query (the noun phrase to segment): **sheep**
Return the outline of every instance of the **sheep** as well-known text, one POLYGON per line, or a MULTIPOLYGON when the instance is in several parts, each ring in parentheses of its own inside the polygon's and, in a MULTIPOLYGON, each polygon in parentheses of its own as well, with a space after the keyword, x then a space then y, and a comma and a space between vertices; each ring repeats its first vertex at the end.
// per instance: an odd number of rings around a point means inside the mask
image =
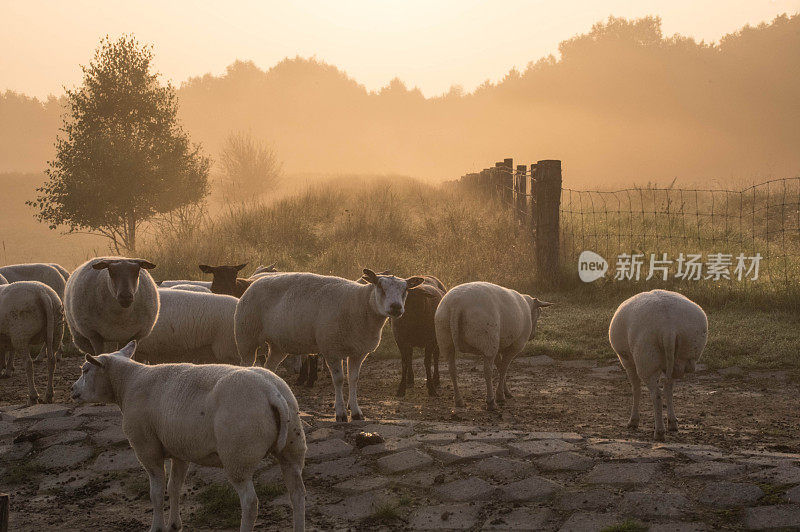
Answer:
POLYGON ((177 284, 172 286, 163 288, 166 289, 179 290, 196 292, 201 293, 206 293, 210 294, 213 293, 210 289, 204 286, 193 284, 177 284))
MULTIPOLYGON (((29 346, 33 343, 43 343, 47 357, 48 369, 47 389, 45 395, 44 402, 50 403, 53 399, 53 382, 56 360, 56 352, 60 350, 64 331, 64 314, 62 302, 54 290, 43 283, 36 281, 20 281, 0 286, 0 353, 12 350, 24 357, 29 392, 28 405, 36 404, 40 399, 34 384, 33 360, 30 356, 29 346)), ((14 355, 9 352, 4 376, 10 376, 9 367, 14 355)))
POLYGON ((60 273, 63 278, 65 282, 69 279, 70 273, 68 270, 59 264, 55 263, 48 263, 51 267, 55 268, 60 273))
POLYGON ((409 292, 406 300, 405 311, 401 317, 392 319, 392 331, 395 342, 401 355, 401 379, 396 395, 403 398, 407 386, 413 387, 414 379, 412 360, 414 347, 424 348, 424 363, 426 374, 426 385, 429 396, 437 395, 436 389, 439 385, 439 351, 436 340, 434 317, 438 305, 447 290, 443 284, 434 276, 419 275, 424 279, 423 285, 428 286, 432 289, 427 293, 423 292, 418 288, 409 292))
POLYGON ((661 396, 658 385, 660 374, 665 374, 664 387, 669 431, 678 431, 678 426, 673 407, 673 382, 688 373, 693 373, 707 341, 708 329, 707 316, 701 307, 679 293, 663 290, 654 290, 638 294, 624 301, 615 312, 609 327, 609 341, 627 374, 633 394, 633 403, 628 427, 632 429, 638 428, 639 418, 639 407, 642 380, 647 386, 654 406, 654 440, 663 441, 665 436, 661 396))
POLYGON ((368 269, 363 269, 368 284, 364 285, 343 278, 305 273, 281 273, 256 279, 240 299, 235 314, 235 331, 238 348, 243 361, 255 361, 256 349, 265 343, 270 347, 265 366, 269 369, 275 369, 288 354, 321 353, 329 369, 335 390, 336 421, 348 421, 343 398, 343 359, 348 361, 349 405, 353 420, 364 419, 357 402, 357 384, 361 363, 379 345, 382 329, 388 317, 399 317, 403 313, 407 290, 414 289, 425 281, 419 277, 404 279, 391 276, 380 276, 368 269))
POLYGON ((267 266, 259 265, 250 277, 250 279, 256 278, 262 276, 266 274, 276 273, 279 271, 275 267, 277 263, 274 263, 267 266))
POLYGON ((254 281, 237 277, 238 272, 248 264, 244 263, 239 265, 231 266, 224 265, 220 266, 210 266, 202 264, 198 266, 202 272, 213 275, 213 279, 211 285, 211 290, 213 293, 230 295, 239 298, 250 285, 254 281))
POLYGON ((200 286, 211 290, 211 281, 180 280, 165 280, 163 281, 157 281, 156 284, 159 288, 171 288, 175 286, 182 285, 189 285, 200 286))
POLYGON ((527 342, 534 337, 541 308, 553 305, 526 294, 486 282, 471 282, 454 287, 444 295, 435 313, 435 330, 440 354, 447 357, 449 370, 453 385, 455 406, 463 408, 464 402, 458 388, 455 360, 455 350, 484 356, 484 373, 487 393, 486 397, 487 409, 491 411, 496 410, 498 404, 504 404, 508 395, 506 381, 507 371, 510 363, 522 350, 527 342), (493 361, 498 365, 498 385, 493 395, 492 388, 493 361))
POLYGON ((7 282, 11 283, 19 281, 38 281, 43 283, 53 289, 62 301, 64 300, 65 286, 66 282, 60 270, 49 264, 41 263, 29 263, 25 264, 17 264, 0 267, 0 275, 4 276, 7 282))
POLYGON ((133 339, 138 340, 148 335, 155 324, 159 309, 159 293, 153 280, 147 270, 155 268, 155 264, 145 260, 120 257, 92 258, 80 266, 72 273, 66 287, 65 301, 66 318, 76 346, 84 352, 96 355, 102 354, 104 342, 127 342, 133 339))
POLYGON ((305 513, 305 491, 302 472, 307 447, 297 402, 288 385, 273 372, 257 367, 245 368, 227 365, 166 364, 150 366, 131 360, 136 350, 136 341, 131 341, 120 351, 95 357, 87 354, 80 378, 72 385, 71 396, 75 402, 108 402, 118 404, 122 414, 122 429, 149 478, 153 518, 151 531, 178 530, 182 528, 179 505, 182 486, 190 463, 224 468, 227 478, 239 495, 242 512, 240 531, 252 531, 258 512, 258 501, 252 477, 262 458, 271 453, 279 463, 293 509, 294 531, 304 531, 305 513), (165 479, 164 461, 171 458, 170 478, 167 487, 170 502, 169 521, 165 527, 163 510, 165 479))
POLYGON ((174 362, 209 362, 242 365, 235 341, 234 330, 234 314, 238 300, 231 296, 190 292, 172 288, 159 288, 160 307, 157 320, 151 332, 139 342, 136 357, 137 361, 153 363, 174 362))

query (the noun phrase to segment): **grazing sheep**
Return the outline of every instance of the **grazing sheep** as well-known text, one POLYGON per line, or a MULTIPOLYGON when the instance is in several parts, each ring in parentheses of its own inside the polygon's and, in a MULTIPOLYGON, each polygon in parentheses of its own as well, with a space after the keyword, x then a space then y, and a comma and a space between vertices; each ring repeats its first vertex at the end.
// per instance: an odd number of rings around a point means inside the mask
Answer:
POLYGON ((49 265, 59 271, 65 282, 69 279, 70 273, 68 270, 59 264, 55 263, 49 263, 49 265))
POLYGON ((406 301, 404 314, 398 318, 392 318, 392 330, 395 341, 401 356, 401 379, 397 393, 399 397, 404 396, 407 387, 413 387, 414 379, 412 360, 414 347, 423 348, 427 391, 430 396, 437 396, 436 389, 439 385, 439 350, 437 345, 434 318, 436 310, 440 301, 447 291, 445 287, 435 276, 419 275, 425 281, 419 288, 409 291, 406 301), (425 293, 419 289, 424 286, 431 288, 425 293))
POLYGON ((199 269, 203 272, 214 276, 211 285, 211 292, 218 294, 231 295, 239 299, 254 280, 241 278, 237 277, 238 272, 248 264, 244 263, 239 265, 231 266, 224 265, 220 266, 199 265, 199 269))
POLYGON ((87 354, 80 378, 72 385, 72 399, 79 402, 112 402, 118 405, 122 414, 122 429, 149 478, 153 517, 151 531, 178 530, 182 528, 179 505, 182 486, 190 463, 222 468, 239 496, 242 512, 240 531, 252 531, 258 512, 258 501, 252 477, 264 457, 271 453, 279 463, 293 509, 295 531, 304 531, 305 511, 305 490, 302 478, 306 444, 297 402, 287 384, 275 374, 262 368, 219 365, 168 364, 147 366, 132 360, 137 345, 134 340, 118 352, 94 357, 87 354), (170 505, 168 525, 164 526, 165 461, 168 457, 171 461, 168 489, 170 505))
POLYGON ((487 393, 487 410, 495 410, 498 404, 504 404, 507 396, 506 378, 509 364, 522 350, 527 342, 534 337, 538 318, 542 308, 552 305, 525 294, 487 282, 471 282, 454 287, 444 295, 435 313, 435 327, 438 346, 442 355, 447 357, 450 375, 453 383, 455 406, 460 407, 465 404, 458 388, 455 355, 456 350, 484 356, 484 371, 487 393), (493 395, 492 388, 493 362, 498 364, 498 385, 493 395))
POLYGON ((204 286, 193 284, 178 284, 168 287, 162 287, 165 289, 179 290, 196 292, 201 293, 206 293, 210 294, 212 293, 211 289, 204 286))
POLYGON ((357 382, 362 361, 379 345, 383 326, 388 317, 399 317, 403 313, 407 290, 413 289, 425 281, 418 277, 403 279, 392 276, 380 276, 365 268, 366 286, 343 278, 304 273, 281 273, 257 279, 240 299, 235 316, 236 341, 243 361, 254 361, 257 348, 265 343, 270 347, 265 367, 274 370, 288 354, 320 353, 329 367, 335 390, 335 408, 337 421, 347 421, 348 417, 343 398, 343 361, 348 359, 349 405, 354 420, 363 419, 363 415, 357 403, 357 382))
POLYGON ((159 288, 173 288, 174 286, 185 285, 189 285, 200 286, 206 288, 210 291, 211 287, 211 281, 180 280, 165 280, 163 281, 157 281, 156 284, 159 288))
POLYGON ((66 281, 58 269, 49 264, 39 263, 30 263, 26 264, 17 264, 0 267, 0 275, 4 276, 8 283, 23 281, 38 281, 43 283, 53 289, 63 302, 64 297, 66 281))
POLYGON ((662 290, 653 290, 635 295, 622 303, 614 314, 609 327, 609 340, 627 374, 633 392, 633 403, 628 428, 637 428, 639 421, 639 407, 642 380, 647 386, 654 406, 654 440, 663 441, 665 436, 661 396, 658 384, 659 377, 664 374, 664 393, 667 409, 669 431, 678 431, 677 422, 673 407, 673 381, 695 371, 695 364, 700 357, 706 343, 708 332, 707 316, 700 306, 679 293, 662 290))
POLYGON ((149 334, 156 320, 159 309, 159 293, 153 280, 146 270, 155 268, 155 265, 145 260, 120 257, 93 258, 80 266, 74 272, 67 283, 65 301, 66 318, 76 346, 84 352, 97 355, 103 352, 104 342, 126 342, 143 338, 149 334))
POLYGON ((60 350, 64 331, 63 307, 60 299, 54 290, 43 283, 35 281, 20 281, 0 286, 0 354, 8 352, 8 360, 4 370, 6 378, 11 376, 13 356, 13 351, 22 356, 25 361, 25 365, 29 390, 28 405, 36 404, 40 399, 34 384, 33 360, 30 356, 30 344, 43 343, 47 357, 48 373, 47 388, 44 401, 50 403, 53 399, 53 379, 56 361, 56 352, 60 350))
POLYGON ((241 365, 241 360, 237 350, 234 333, 234 314, 238 300, 232 296, 198 293, 173 288, 159 288, 160 307, 157 320, 150 333, 139 342, 135 360, 152 364, 170 362, 219 363, 241 365))

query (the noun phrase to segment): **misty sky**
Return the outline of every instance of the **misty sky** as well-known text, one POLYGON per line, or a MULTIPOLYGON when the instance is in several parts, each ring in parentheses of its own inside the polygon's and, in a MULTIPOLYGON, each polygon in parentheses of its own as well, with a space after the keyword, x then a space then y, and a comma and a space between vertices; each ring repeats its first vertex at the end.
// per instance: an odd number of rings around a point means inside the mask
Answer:
POLYGON ((744 25, 768 21, 778 14, 800 12, 800 0, 580 0, 554 1, 396 0, 211 2, 207 1, 82 1, 0 0, 0 92, 8 89, 44 98, 81 83, 80 64, 88 64, 101 36, 134 33, 141 41, 155 44, 156 68, 176 85, 187 78, 208 72, 219 74, 236 59, 251 60, 265 70, 287 56, 317 57, 342 69, 370 90, 379 89, 395 77, 421 89, 426 96, 439 95, 458 83, 469 91, 486 79, 498 80, 513 66, 523 70, 528 62, 557 51, 559 41, 590 30, 592 24, 611 15, 630 18, 651 15, 662 16, 664 34, 678 33, 710 42, 744 25))

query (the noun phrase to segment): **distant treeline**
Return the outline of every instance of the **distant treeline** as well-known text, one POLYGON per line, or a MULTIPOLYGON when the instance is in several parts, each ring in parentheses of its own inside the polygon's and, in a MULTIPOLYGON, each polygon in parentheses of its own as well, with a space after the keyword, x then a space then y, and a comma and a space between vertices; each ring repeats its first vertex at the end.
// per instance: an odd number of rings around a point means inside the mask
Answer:
MULTIPOLYGON (((512 153, 518 164, 551 157, 564 160, 566 186, 600 186, 650 182, 715 183, 724 185, 800 174, 800 15, 777 17, 772 23, 744 28, 711 45, 680 36, 664 37, 658 17, 630 20, 611 18, 585 34, 560 43, 560 58, 548 57, 529 64, 524 72, 513 70, 497 83, 486 82, 470 94, 456 87, 440 97, 427 98, 396 79, 380 91, 370 92, 337 68, 312 59, 286 59, 265 72, 250 62, 237 61, 221 76, 206 75, 186 81, 179 90, 181 117, 189 134, 215 158, 228 133, 247 130, 274 143, 287 172, 392 172, 446 180, 512 153)), ((44 102, 9 92, 0 97, 0 170, 41 171, 50 156, 60 122, 60 101, 54 98, 44 102)))

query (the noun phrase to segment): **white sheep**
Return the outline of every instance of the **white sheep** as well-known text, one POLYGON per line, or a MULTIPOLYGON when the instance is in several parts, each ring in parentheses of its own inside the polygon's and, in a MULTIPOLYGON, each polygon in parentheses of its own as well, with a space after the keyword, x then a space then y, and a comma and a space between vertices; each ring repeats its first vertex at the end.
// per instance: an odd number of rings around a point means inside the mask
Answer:
POLYGON ((76 346, 84 352, 97 355, 103 352, 104 342, 126 342, 143 338, 151 331, 158 315, 159 305, 159 294, 154 282, 147 270, 156 266, 145 260, 120 257, 93 258, 80 266, 72 273, 67 283, 64 303, 66 312, 66 318, 76 346))
POLYGON ((664 374, 664 394, 667 407, 668 427, 671 432, 678 429, 673 407, 673 381, 695 371, 695 364, 701 355, 707 340, 708 324, 706 315, 701 307, 679 293, 663 290, 653 290, 635 295, 622 303, 614 314, 609 327, 609 340, 628 376, 633 395, 633 403, 628 428, 637 428, 639 421, 639 407, 642 380, 647 386, 654 406, 654 439, 661 442, 665 436, 661 396, 658 384, 659 377, 664 374))
POLYGON ((72 385, 72 399, 79 402, 109 402, 118 404, 122 414, 122 429, 149 478, 153 517, 151 531, 178 530, 182 528, 179 505, 182 486, 190 463, 224 468, 227 477, 239 495, 242 512, 240 531, 252 531, 258 512, 258 501, 252 477, 262 458, 271 453, 279 463, 293 509, 295 531, 303 531, 305 518, 305 490, 302 478, 306 444, 297 402, 289 387, 280 377, 263 368, 220 365, 167 364, 147 366, 130 359, 137 348, 134 340, 118 352, 94 357, 87 354, 80 378, 72 385), (168 493, 170 502, 169 523, 164 527, 165 461, 171 459, 168 493))
POLYGON ((60 273, 63 278, 65 282, 69 279, 70 273, 66 268, 57 263, 48 263, 51 267, 55 268, 60 273))
MULTIPOLYGON (((44 343, 48 366, 48 381, 44 401, 50 403, 53 399, 53 379, 56 361, 56 352, 60 350, 64 331, 63 306, 55 291, 43 283, 35 281, 20 281, 0 286, 0 354, 12 350, 24 358, 29 391, 28 404, 32 405, 40 400, 34 384, 33 360, 30 356, 30 344, 44 343)), ((14 353, 9 352, 4 376, 10 376, 9 366, 14 353)))
POLYGON ((156 283, 159 288, 172 288, 178 285, 194 285, 204 287, 210 290, 212 282, 210 281, 183 280, 182 280, 165 280, 156 283))
POLYGON ((323 356, 330 371, 335 389, 335 408, 337 421, 348 421, 343 399, 343 361, 348 359, 349 405, 353 420, 364 419, 357 402, 357 382, 362 361, 379 345, 383 326, 388 317, 399 317, 403 313, 407 290, 417 287, 424 279, 417 277, 405 279, 390 276, 376 275, 372 270, 364 269, 368 284, 362 284, 342 278, 305 273, 279 273, 258 278, 243 294, 236 309, 235 320, 236 340, 242 360, 255 362, 256 349, 265 343, 270 346, 266 364, 267 369, 275 369, 288 354, 305 354, 318 353, 323 356))
POLYGON ((498 404, 504 404, 508 393, 506 382, 507 371, 510 363, 522 350, 527 342, 534 337, 538 318, 542 308, 552 304, 495 284, 484 282, 471 282, 456 286, 446 293, 439 304, 434 317, 437 342, 441 356, 447 357, 450 375, 453 383, 455 405, 461 407, 465 404, 458 388, 455 355, 456 351, 479 355, 484 358, 484 372, 487 393, 486 400, 488 410, 495 410, 498 404), (496 362, 498 369, 498 385, 493 395, 492 380, 493 366, 496 362))
POLYGON ((0 267, 0 275, 3 275, 9 283, 21 281, 38 281, 43 283, 53 289, 62 301, 64 298, 66 281, 59 269, 50 264, 40 263, 29 263, 25 264, 17 264, 0 267))
POLYGON ((157 320, 151 332, 139 342, 135 360, 152 363, 178 362, 242 364, 234 337, 234 314, 239 299, 230 296, 213 294, 197 293, 174 288, 159 288, 160 307, 157 320))
POLYGON ((163 288, 166 289, 179 290, 210 294, 213 292, 208 288, 202 285, 190 284, 179 284, 168 287, 163 288))

